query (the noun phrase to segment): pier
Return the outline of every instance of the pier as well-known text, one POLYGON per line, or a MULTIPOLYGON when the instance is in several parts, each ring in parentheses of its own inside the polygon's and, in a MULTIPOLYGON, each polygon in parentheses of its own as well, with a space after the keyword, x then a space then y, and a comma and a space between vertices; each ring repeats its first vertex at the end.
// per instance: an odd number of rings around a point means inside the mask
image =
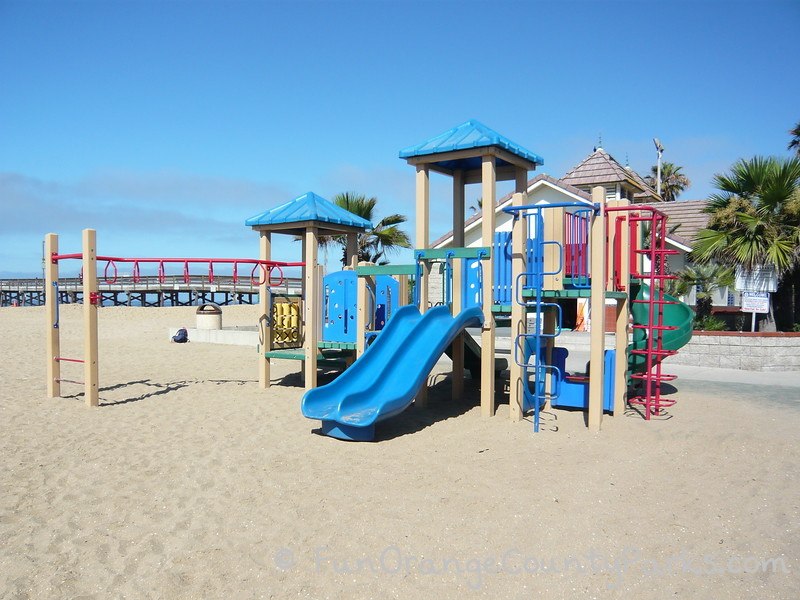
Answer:
MULTIPOLYGON (((207 275, 192 275, 187 282, 183 275, 165 276, 139 276, 135 283, 132 278, 119 277, 114 283, 104 282, 101 278, 98 283, 101 306, 140 306, 144 307, 189 306, 212 302, 221 305, 258 304, 258 285, 249 278, 215 275, 211 283, 207 275)), ((40 278, 0 280, 0 306, 35 306, 44 305, 45 299, 44 280, 40 278)), ((60 303, 78 304, 83 302, 82 283, 81 277, 59 279, 57 291, 60 303)), ((301 293, 301 278, 285 277, 280 286, 271 286, 272 293, 301 293)))

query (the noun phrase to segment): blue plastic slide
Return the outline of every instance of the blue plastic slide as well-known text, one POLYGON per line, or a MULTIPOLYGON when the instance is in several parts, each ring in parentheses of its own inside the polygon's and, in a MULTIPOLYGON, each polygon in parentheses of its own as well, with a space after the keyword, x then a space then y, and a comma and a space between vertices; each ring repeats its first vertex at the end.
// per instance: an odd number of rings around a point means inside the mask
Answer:
POLYGON ((302 412, 305 417, 322 421, 322 433, 340 439, 359 441, 368 441, 374 439, 375 424, 400 413, 409 406, 438 359, 459 333, 467 327, 482 325, 483 318, 479 307, 471 307, 452 318, 447 306, 438 306, 421 315, 416 306, 405 306, 396 311, 375 341, 353 365, 330 384, 306 392, 302 400, 302 412))

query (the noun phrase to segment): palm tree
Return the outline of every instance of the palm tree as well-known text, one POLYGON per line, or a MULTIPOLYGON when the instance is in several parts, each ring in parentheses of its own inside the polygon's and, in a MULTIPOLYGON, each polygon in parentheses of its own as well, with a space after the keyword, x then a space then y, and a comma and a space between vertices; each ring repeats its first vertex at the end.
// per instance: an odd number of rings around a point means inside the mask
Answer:
POLYGON ((789 131, 789 133, 792 137, 792 138, 788 146, 789 150, 795 149, 798 156, 800 156, 800 122, 798 122, 794 128, 789 131))
POLYGON ((713 295, 716 291, 733 285, 735 281, 734 269, 728 266, 713 263, 688 266, 676 274, 678 278, 676 282, 675 291, 677 295, 684 296, 688 294, 692 288, 696 287, 696 320, 700 323, 712 315, 713 295))
MULTIPOLYGON (((407 220, 407 216, 399 214, 391 214, 382 219, 370 229, 358 235, 358 260, 372 262, 379 264, 388 264, 386 254, 395 251, 399 248, 412 248, 409 235, 398 227, 407 220)), ((377 198, 373 197, 368 198, 364 195, 353 192, 345 192, 336 195, 333 199, 333 203, 354 214, 373 222, 377 198)), ((346 236, 334 236, 319 240, 321 245, 338 244, 342 249, 342 263, 346 266, 346 236)))
MULTIPOLYGON (((670 202, 675 201, 680 194, 691 185, 690 180, 681 171, 683 167, 677 166, 670 162, 664 162, 661 166, 661 195, 664 201, 670 202)), ((651 175, 645 177, 646 183, 654 189, 657 189, 658 166, 651 166, 651 175)))
POLYGON ((782 159, 771 157, 755 157, 749 160, 740 160, 732 166, 730 173, 714 175, 714 183, 721 193, 711 195, 707 212, 711 214, 707 228, 700 231, 692 255, 700 262, 716 261, 731 266, 739 266, 748 270, 762 266, 772 266, 780 279, 775 299, 776 309, 775 314, 777 327, 790 329, 800 306, 794 306, 796 294, 800 291, 800 158, 782 159))

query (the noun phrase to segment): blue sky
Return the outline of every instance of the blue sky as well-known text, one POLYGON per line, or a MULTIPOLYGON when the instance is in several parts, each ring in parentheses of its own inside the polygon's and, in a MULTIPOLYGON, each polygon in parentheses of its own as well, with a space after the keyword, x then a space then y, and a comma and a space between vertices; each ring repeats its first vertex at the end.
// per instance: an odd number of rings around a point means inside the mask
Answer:
MULTIPOLYGON (((328 198, 348 189, 379 197, 379 216, 395 211, 409 215, 408 232, 413 233, 414 173, 396 153, 473 117, 546 159, 540 171, 559 177, 591 152, 601 134, 603 148, 644 175, 656 159, 651 138, 659 137, 666 148, 664 159, 680 164, 693 183, 683 199, 703 198, 713 191, 710 178, 740 158, 764 153, 787 157, 788 130, 800 120, 799 58, 800 2, 757 1, 439 2, 59 2, 2 0, 0 14, 0 276, 40 274, 42 236, 49 231, 60 233, 62 251, 79 251, 81 228, 96 227, 101 255, 253 257, 257 252, 256 235, 243 226, 244 219, 310 190, 328 198)), ((449 181, 434 180, 433 238, 450 229, 449 181)), ((298 260, 299 245, 288 240, 275 244, 275 259, 298 260)))

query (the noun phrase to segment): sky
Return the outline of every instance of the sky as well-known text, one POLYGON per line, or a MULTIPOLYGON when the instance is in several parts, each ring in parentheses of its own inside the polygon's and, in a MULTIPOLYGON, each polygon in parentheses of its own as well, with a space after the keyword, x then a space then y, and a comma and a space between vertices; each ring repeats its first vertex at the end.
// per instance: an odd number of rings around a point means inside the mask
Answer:
MULTIPOLYGON (((788 156, 789 131, 800 119, 799 49, 800 1, 763 0, 550 2, 394 1, 197 2, 0 0, 0 277, 41 276, 42 239, 47 232, 59 233, 62 252, 78 252, 82 228, 96 228, 99 255, 257 257, 257 235, 244 226, 244 219, 311 191, 328 198, 347 190, 378 197, 378 216, 405 213, 414 239, 414 169, 398 158, 398 151, 474 118, 545 159, 538 171, 560 178, 601 144, 615 158, 646 176, 657 157, 652 139, 658 136, 665 149, 663 159, 681 166, 693 184, 680 198, 703 199, 714 191, 712 178, 739 159, 759 155, 788 156)), ((451 190, 447 178, 432 178, 432 240, 451 229, 451 190)), ((300 260, 300 243, 275 235, 273 259, 300 260)), ((409 262, 410 252, 391 255, 392 262, 409 262)))

